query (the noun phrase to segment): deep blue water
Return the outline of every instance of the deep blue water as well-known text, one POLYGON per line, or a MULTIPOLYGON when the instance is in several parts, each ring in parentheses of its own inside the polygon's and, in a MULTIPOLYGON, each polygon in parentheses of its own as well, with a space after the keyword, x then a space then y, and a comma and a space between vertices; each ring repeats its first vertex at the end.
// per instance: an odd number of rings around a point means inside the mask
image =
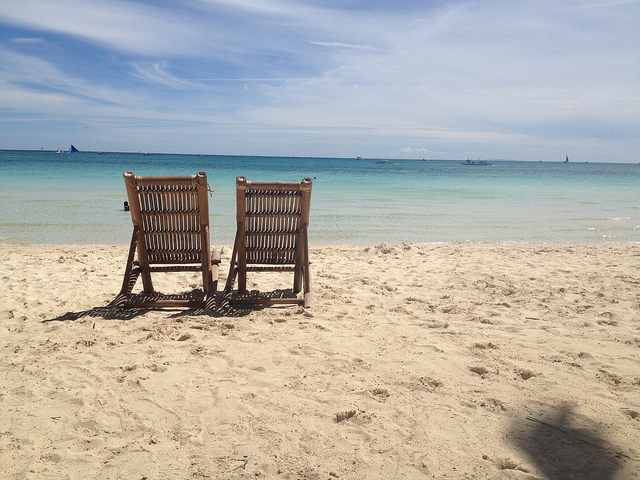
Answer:
POLYGON ((410 242, 424 243, 445 242, 511 242, 596 243, 640 241, 640 165, 611 163, 593 164, 532 163, 495 161, 485 166, 468 166, 459 161, 390 160, 388 164, 378 164, 375 160, 212 156, 74 153, 0 151, 0 243, 128 244, 131 232, 130 216, 121 209, 126 196, 122 175, 124 170, 133 170, 137 175, 194 174, 201 170, 207 172, 213 193, 210 202, 213 245, 232 244, 235 232, 235 177, 242 174, 250 180, 275 180, 298 181, 307 176, 313 178, 310 236, 312 244, 368 244, 410 242))

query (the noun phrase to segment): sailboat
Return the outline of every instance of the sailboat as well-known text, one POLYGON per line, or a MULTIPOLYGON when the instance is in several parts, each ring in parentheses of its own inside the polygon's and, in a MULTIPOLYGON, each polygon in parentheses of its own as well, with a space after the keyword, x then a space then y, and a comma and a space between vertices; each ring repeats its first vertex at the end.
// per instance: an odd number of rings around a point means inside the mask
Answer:
POLYGON ((565 155, 565 158, 564 163, 568 163, 569 162, 568 155, 565 155))
POLYGON ((79 151, 72 143, 69 150, 69 153, 72 153, 79 152, 79 151))

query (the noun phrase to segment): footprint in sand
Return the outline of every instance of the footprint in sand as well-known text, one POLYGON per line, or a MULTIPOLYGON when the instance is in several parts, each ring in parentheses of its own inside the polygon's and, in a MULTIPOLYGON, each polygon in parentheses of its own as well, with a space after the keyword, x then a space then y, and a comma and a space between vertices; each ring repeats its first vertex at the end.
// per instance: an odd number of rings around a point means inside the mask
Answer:
POLYGON ((168 368, 166 365, 162 365, 152 364, 145 367, 147 368, 153 372, 157 373, 161 373, 166 372, 168 368))
POLYGON ((420 377, 419 379, 419 383, 429 391, 432 392, 439 388, 443 386, 442 382, 436 379, 429 377, 420 377))
POLYGON ((598 320, 597 323, 598 324, 602 326, 618 326, 618 321, 611 319, 605 319, 601 320, 598 320))
POLYGON ((387 389, 381 388, 373 388, 371 391, 372 395, 373 395, 378 398, 382 399, 386 399, 390 395, 387 389))
POLYGON ((520 370, 516 373, 524 380, 527 380, 536 376, 537 376, 535 373, 530 370, 520 370))
POLYGON ((351 411, 338 412, 340 413, 335 414, 336 423, 339 423, 350 418, 355 416, 357 411, 353 410, 349 410, 351 411))
POLYGON ((509 458, 493 458, 493 459, 486 455, 483 455, 482 458, 491 462, 500 470, 517 470, 525 473, 529 473, 529 469, 525 468, 519 463, 509 458))
POLYGON ((489 373, 488 369, 482 366, 470 366, 469 369, 470 371, 479 375, 483 378, 488 373, 489 373))
POLYGON ((598 374, 596 374, 597 378, 598 378, 611 385, 617 386, 623 383, 623 378, 617 374, 609 372, 604 369, 600 369, 598 374))
POLYGON ((489 342, 485 343, 476 343, 472 346, 475 348, 480 349, 497 349, 498 347, 497 345, 492 343, 493 342, 489 342))
POLYGON ((489 398, 485 401, 481 402, 480 406, 482 407, 486 407, 494 411, 501 412, 503 412, 507 410, 507 409, 504 402, 494 398, 489 398))

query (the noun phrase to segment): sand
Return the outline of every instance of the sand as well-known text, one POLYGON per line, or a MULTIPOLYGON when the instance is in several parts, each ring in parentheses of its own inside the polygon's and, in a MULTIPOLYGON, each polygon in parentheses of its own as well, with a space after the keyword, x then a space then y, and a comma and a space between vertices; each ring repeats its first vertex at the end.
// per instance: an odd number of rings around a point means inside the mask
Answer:
MULTIPOLYGON (((640 477, 640 245, 386 245, 311 248, 315 304, 312 309, 290 306, 249 311, 226 309, 213 316, 177 309, 137 312, 105 319, 103 309, 119 292, 126 254, 125 246, 0 246, 0 479, 389 479, 631 479, 640 477)), ((166 294, 200 287, 197 275, 158 275, 157 287, 166 294)), ((287 286, 290 281, 265 274, 249 276, 249 287, 264 290, 287 286)), ((228 246, 223 253, 221 281, 226 277, 230 253, 228 246)))

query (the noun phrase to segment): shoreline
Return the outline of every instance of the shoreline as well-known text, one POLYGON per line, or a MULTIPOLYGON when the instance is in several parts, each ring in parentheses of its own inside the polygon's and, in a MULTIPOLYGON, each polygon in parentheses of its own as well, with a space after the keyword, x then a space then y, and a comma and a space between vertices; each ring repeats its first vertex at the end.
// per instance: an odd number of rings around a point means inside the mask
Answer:
MULTIPOLYGON (((178 309, 135 313, 125 318, 108 319, 94 313, 114 299, 122 280, 128 246, 0 244, 0 286, 6 293, 0 304, 0 377, 0 406, 6 414, 0 420, 0 469, 9 478, 47 477, 92 478, 390 478, 638 478, 640 431, 640 244, 385 244, 310 246, 314 308, 276 307, 206 316, 178 309)), ((201 285, 197 275, 177 274, 153 278, 160 292, 188 291, 201 285)), ((268 274, 249 277, 249 287, 264 290, 289 286, 288 275, 280 286, 268 274)), ((220 291, 227 273, 231 248, 225 245, 220 270, 220 291)))
MULTIPOLYGON (((425 247, 432 246, 471 246, 520 247, 553 246, 566 247, 575 246, 596 247, 600 246, 619 245, 640 245, 640 241, 583 242, 579 241, 566 242, 556 241, 452 241, 417 242, 404 241, 395 243, 392 242, 382 241, 380 242, 346 243, 310 243, 308 248, 312 249, 335 248, 374 248, 383 244, 395 246, 412 245, 425 247)), ((123 247, 129 248, 129 242, 125 243, 49 243, 27 242, 5 243, 0 242, 0 247, 10 247, 14 246, 29 247, 123 247)), ((212 248, 233 248, 233 242, 227 242, 223 244, 214 244, 212 241, 212 248)))

